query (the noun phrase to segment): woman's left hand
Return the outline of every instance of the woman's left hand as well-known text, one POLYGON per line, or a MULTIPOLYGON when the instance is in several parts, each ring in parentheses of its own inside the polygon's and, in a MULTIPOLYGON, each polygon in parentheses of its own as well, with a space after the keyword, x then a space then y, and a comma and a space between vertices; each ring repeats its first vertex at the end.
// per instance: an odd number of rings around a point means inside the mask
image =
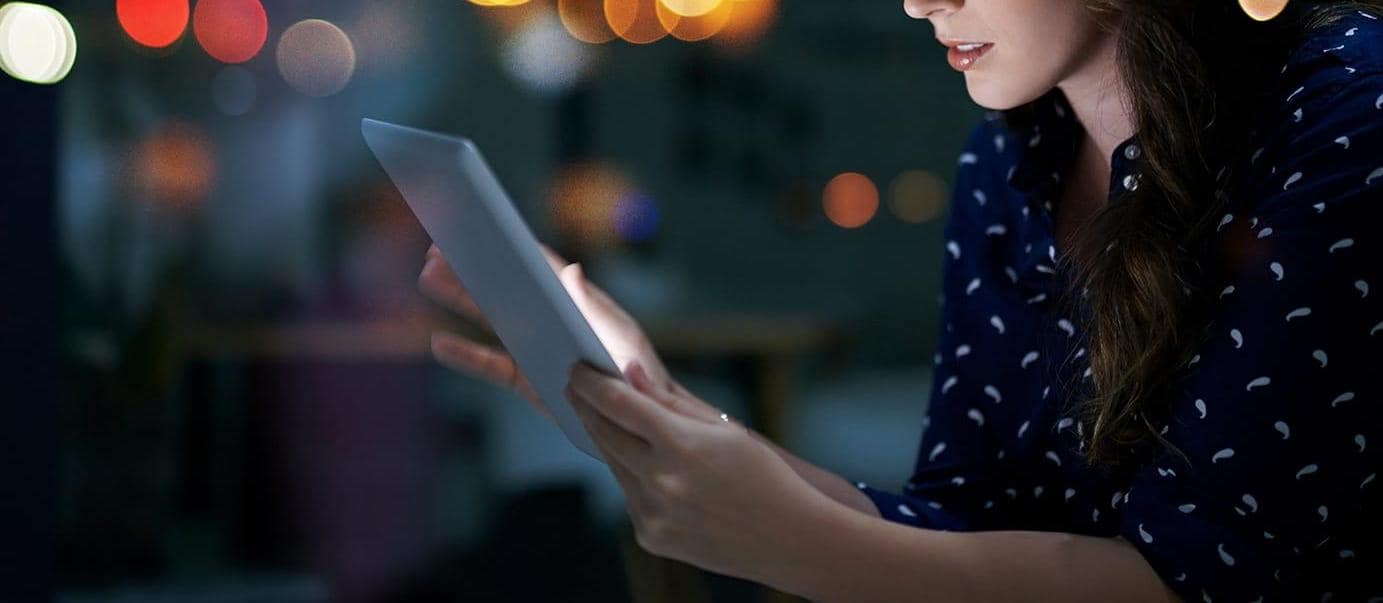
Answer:
POLYGON ((781 457, 738 422, 722 420, 716 409, 688 393, 672 393, 649 385, 647 376, 636 362, 625 370, 634 386, 603 374, 583 362, 574 366, 566 394, 623 489, 638 544, 655 555, 677 559, 711 571, 771 584, 786 573, 808 546, 802 537, 836 504, 801 478, 781 457))

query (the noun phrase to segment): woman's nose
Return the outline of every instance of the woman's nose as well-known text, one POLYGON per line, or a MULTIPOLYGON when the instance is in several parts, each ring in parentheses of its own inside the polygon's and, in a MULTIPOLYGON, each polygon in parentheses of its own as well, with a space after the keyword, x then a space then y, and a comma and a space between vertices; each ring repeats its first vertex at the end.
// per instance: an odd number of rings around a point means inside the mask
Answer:
POLYGON ((927 19, 955 12, 963 5, 964 0, 904 0, 904 9, 906 14, 915 19, 927 19))

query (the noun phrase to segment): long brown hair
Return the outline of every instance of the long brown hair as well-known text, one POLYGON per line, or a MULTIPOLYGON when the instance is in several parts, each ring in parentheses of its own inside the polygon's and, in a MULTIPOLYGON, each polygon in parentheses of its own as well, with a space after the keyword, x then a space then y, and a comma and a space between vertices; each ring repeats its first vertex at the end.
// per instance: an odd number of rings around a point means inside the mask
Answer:
MULTIPOLYGON (((1072 310, 1083 304, 1093 385, 1085 397, 1077 401, 1089 462, 1109 467, 1127 465, 1161 445, 1170 446, 1160 433, 1174 389, 1208 330, 1210 237, 1225 200, 1221 183, 1231 179, 1221 168, 1246 150, 1252 119, 1289 53, 1304 34, 1354 9, 1383 14, 1383 0, 1294 0, 1282 14, 1267 22, 1252 21, 1233 0, 1087 0, 1088 7, 1118 36, 1117 65, 1130 97, 1134 129, 1142 152, 1140 185, 1116 203, 1107 203, 1074 232, 1072 249, 1063 255, 1063 265, 1074 277, 1061 302, 1072 310)), ((1005 112, 1006 119, 1022 124, 1029 106, 1005 112)))

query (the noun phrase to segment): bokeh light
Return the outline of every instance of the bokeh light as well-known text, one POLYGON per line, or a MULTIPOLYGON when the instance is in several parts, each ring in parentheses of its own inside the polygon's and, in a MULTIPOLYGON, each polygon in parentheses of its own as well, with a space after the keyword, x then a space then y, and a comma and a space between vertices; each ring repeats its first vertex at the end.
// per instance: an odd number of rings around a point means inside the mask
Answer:
POLYGON ((672 12, 679 15, 689 17, 695 17, 705 15, 725 4, 732 2, 734 0, 658 0, 659 5, 672 12))
POLYGON ((276 55, 279 70, 284 79, 295 89, 308 96, 323 97, 335 94, 345 87, 354 73, 356 58, 354 46, 348 36, 336 25, 320 19, 307 19, 290 26, 282 35, 278 43, 276 55))
POLYGON ((252 107, 257 97, 258 88, 253 76, 248 70, 239 65, 227 65, 222 67, 213 78, 211 88, 213 100, 219 110, 223 113, 230 116, 238 116, 247 113, 252 107))
POLYGON ((162 48, 170 45, 180 39, 186 29, 189 18, 189 0, 117 0, 116 5, 117 19, 124 31, 137 43, 152 48, 162 48))
POLYGON ((877 187, 867 176, 853 172, 846 172, 833 177, 825 187, 823 195, 823 204, 826 215, 835 225, 848 229, 857 228, 869 222, 877 211, 879 203, 879 195, 877 187))
POLYGON ((51 84, 62 80, 70 71, 74 63, 77 49, 75 33, 67 19, 55 9, 42 5, 20 2, 14 2, 0 6, 0 70, 19 80, 41 84, 51 84))
POLYGON ((778 13, 778 0, 730 0, 733 4, 733 11, 729 23, 712 40, 718 44, 729 49, 741 49, 750 47, 759 41, 763 36, 776 22, 778 13))
POLYGON ((505 36, 510 36, 527 26, 531 21, 553 12, 548 0, 535 0, 512 4, 480 4, 473 1, 472 2, 485 7, 477 13, 489 24, 497 29, 505 36))
POLYGON ((715 5, 707 12, 701 14, 688 16, 673 12, 667 5, 667 1, 660 1, 655 7, 660 21, 673 37, 684 41, 693 42, 707 39, 722 31, 728 24, 733 16, 735 3, 733 0, 726 0, 715 5))
POLYGON ((601 162, 580 162, 561 169, 555 177, 549 191, 549 207, 557 228, 564 238, 579 246, 602 247, 618 242, 614 227, 616 206, 619 201, 637 194, 630 180, 621 172, 612 166, 601 162))
POLYGON ((362 70, 369 68, 388 68, 402 64, 415 52, 419 37, 417 19, 419 14, 397 3, 374 0, 362 5, 349 30, 349 35, 356 47, 358 68, 362 70))
POLYGON ((1239 5, 1246 14, 1255 20, 1260 21, 1268 21, 1279 15, 1285 8, 1289 0, 1239 0, 1239 5))
POLYGON ((911 170, 900 173, 891 183, 889 201, 891 211, 903 222, 918 224, 929 222, 938 216, 946 204, 946 186, 942 180, 931 172, 919 170, 911 170))
POLYGON ((604 0, 557 0, 558 13, 564 27, 571 36, 580 41, 591 44, 602 44, 613 40, 616 36, 605 17, 604 8, 604 0))
POLYGON ((646 44, 658 41, 668 35, 669 27, 657 15, 658 0, 604 0, 604 11, 608 24, 618 37, 633 44, 646 44))
POLYGON ((267 16, 260 0, 198 0, 193 11, 193 28, 195 37, 206 52, 214 58, 225 63, 240 63, 250 60, 262 49, 267 39, 267 16))
POLYGON ((206 134, 195 125, 177 121, 163 124, 137 144, 128 167, 134 196, 138 200, 159 206, 184 209, 199 205, 209 193, 216 174, 213 148, 206 134))
POLYGON ((534 19, 507 40, 501 50, 503 65, 508 72, 527 87, 539 92, 554 93, 570 89, 587 73, 592 62, 591 49, 587 46, 569 36, 556 15, 548 13, 534 19))
POLYGON ((613 226, 616 234, 626 241, 633 242, 643 242, 652 238, 658 230, 660 219, 660 212, 654 200, 646 194, 636 193, 627 195, 619 200, 613 209, 613 226))

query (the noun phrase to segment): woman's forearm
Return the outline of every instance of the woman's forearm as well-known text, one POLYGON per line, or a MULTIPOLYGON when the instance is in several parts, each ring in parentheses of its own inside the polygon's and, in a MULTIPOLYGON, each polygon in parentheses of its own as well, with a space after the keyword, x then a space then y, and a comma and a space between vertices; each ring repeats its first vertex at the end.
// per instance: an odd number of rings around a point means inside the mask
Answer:
POLYGON ((817 601, 884 602, 909 601, 1177 601, 1177 597, 1167 588, 1137 550, 1121 539, 1032 531, 946 532, 905 526, 823 502, 818 524, 798 532, 800 540, 785 547, 795 562, 780 566, 783 575, 770 578, 770 585, 817 601))
POLYGON ((751 432, 756 438, 770 447, 793 468, 798 475, 828 497, 845 506, 873 517, 879 517, 878 510, 869 498, 851 483, 836 474, 821 468, 800 458, 756 432, 751 432))

